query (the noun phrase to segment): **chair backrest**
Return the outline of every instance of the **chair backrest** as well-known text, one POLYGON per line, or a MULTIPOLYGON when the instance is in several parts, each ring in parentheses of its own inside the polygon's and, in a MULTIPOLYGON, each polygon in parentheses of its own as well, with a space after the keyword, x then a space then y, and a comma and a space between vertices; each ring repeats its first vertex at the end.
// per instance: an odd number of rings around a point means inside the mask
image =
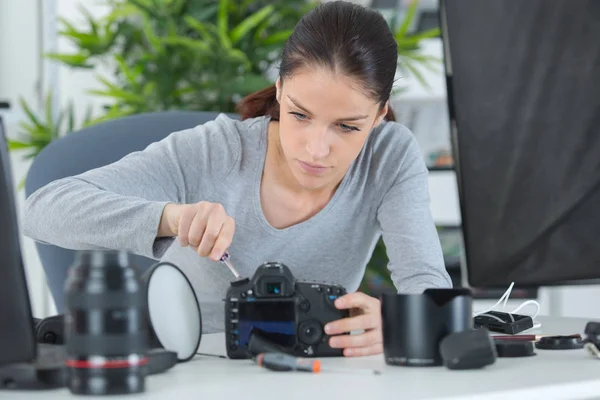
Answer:
MULTIPOLYGON (((213 112, 179 111, 166 111, 133 115, 97 124, 67 135, 52 142, 42 150, 34 160, 28 172, 25 183, 25 192, 27 197, 40 188, 55 180, 79 174, 95 168, 107 165, 120 159, 131 152, 142 150, 152 143, 161 140, 173 132, 194 127, 215 119, 219 113, 213 112)), ((35 243, 58 313, 64 312, 63 289, 69 266, 73 263, 75 251, 47 244, 35 243)), ((157 261, 133 254, 131 258, 142 273, 157 261)), ((228 114, 235 119, 238 115, 228 114)))

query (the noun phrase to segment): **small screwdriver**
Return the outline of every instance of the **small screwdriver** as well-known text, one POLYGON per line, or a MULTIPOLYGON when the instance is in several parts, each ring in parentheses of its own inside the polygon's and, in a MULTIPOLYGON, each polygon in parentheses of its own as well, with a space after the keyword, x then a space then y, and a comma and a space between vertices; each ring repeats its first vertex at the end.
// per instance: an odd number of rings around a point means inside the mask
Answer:
POLYGON ((319 360, 315 360, 299 359, 290 355, 282 353, 259 353, 254 361, 260 366, 274 371, 298 371, 318 373, 321 369, 321 365, 319 360))
POLYGON ((228 252, 225 252, 221 258, 220 261, 226 265, 237 280, 238 279, 240 278, 240 275, 236 268, 235 268, 229 260, 230 256, 228 252))
MULTIPOLYGON (((312 360, 310 359, 298 358, 288 354, 282 353, 261 353, 256 356, 255 361, 259 366, 275 371, 298 371, 316 373, 321 372, 321 362, 317 359, 312 360)), ((349 368, 347 369, 332 369, 328 368, 324 371, 345 373, 354 372, 365 372, 377 375, 382 373, 378 370, 349 368)))

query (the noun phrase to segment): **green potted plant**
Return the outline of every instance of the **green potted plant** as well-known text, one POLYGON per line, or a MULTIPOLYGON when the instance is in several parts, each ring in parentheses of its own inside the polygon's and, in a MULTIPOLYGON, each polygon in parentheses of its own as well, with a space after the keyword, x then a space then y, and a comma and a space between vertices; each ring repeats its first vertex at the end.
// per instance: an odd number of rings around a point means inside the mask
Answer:
POLYGON ((237 2, 229 0, 110 0, 111 10, 104 18, 95 18, 81 6, 81 12, 86 22, 85 27, 79 30, 69 21, 62 19, 59 35, 71 41, 78 50, 69 54, 49 54, 45 56, 72 68, 92 69, 101 64, 114 66, 112 77, 96 76, 102 88, 88 93, 107 99, 102 114, 93 118, 89 114, 79 126, 75 125, 72 105, 61 109, 53 119, 51 99, 47 97, 43 118, 35 114, 32 108, 21 99, 21 105, 29 120, 21 124, 18 139, 10 141, 10 150, 25 151, 28 158, 33 158, 51 141, 87 125, 136 113, 175 109, 233 112, 238 99, 271 83, 264 74, 276 59, 282 46, 300 17, 316 4, 302 0, 264 0, 237 2))

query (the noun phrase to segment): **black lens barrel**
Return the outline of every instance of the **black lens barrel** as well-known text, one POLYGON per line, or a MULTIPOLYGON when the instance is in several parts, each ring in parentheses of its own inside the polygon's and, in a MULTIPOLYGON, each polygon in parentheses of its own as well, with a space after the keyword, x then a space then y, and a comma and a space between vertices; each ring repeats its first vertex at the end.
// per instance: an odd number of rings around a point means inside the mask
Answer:
POLYGON ((96 250, 78 252, 74 263, 69 270, 69 276, 65 286, 67 310, 65 321, 65 333, 69 372, 69 388, 72 393, 78 394, 101 395, 137 393, 145 391, 145 381, 148 345, 147 341, 146 300, 144 289, 134 268, 130 265, 128 253, 121 251, 96 250))

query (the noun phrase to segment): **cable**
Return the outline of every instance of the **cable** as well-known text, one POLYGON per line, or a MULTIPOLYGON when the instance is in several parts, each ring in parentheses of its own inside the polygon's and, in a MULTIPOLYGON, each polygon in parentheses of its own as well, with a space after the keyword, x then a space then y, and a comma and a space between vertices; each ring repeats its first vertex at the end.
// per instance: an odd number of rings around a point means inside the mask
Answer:
POLYGON ((526 306, 531 304, 536 306, 536 310, 533 316, 532 315, 532 319, 535 319, 539 314, 540 310, 540 306, 538 302, 534 300, 527 300, 520 305, 512 311, 510 312, 512 313, 516 313, 526 306))
MULTIPOLYGON (((474 312, 473 317, 480 315, 487 314, 486 316, 495 317, 487 313, 495 310, 503 301, 502 310, 506 307, 507 302, 514 286, 514 282, 513 281, 505 292, 500 298, 493 306, 482 311, 474 312)), ((534 300, 527 300, 522 303, 517 307, 513 310, 508 313, 511 314, 515 314, 528 305, 532 305, 536 306, 536 311, 531 317, 533 321, 539 314, 540 310, 540 306, 538 302, 534 300)), ((541 323, 534 321, 534 327, 540 327, 541 323)))

